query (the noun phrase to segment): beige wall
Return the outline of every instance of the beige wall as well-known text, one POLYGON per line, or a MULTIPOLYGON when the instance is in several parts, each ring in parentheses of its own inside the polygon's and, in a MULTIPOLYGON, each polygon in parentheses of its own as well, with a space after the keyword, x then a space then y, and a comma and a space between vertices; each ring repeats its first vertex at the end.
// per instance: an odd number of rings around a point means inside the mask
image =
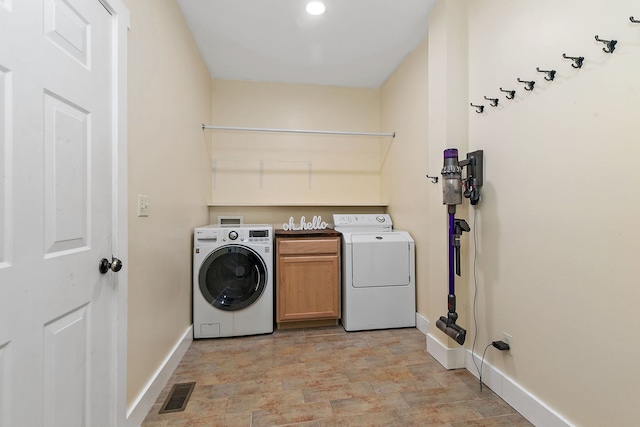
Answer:
MULTIPOLYGON (((428 133, 429 149, 427 163, 432 175, 438 175, 443 166, 443 151, 448 148, 458 148, 460 158, 464 158, 468 148, 468 82, 466 1, 454 1, 440 1, 432 11, 429 18, 428 46, 429 104, 428 133)), ((440 179, 437 186, 431 186, 428 195, 427 226, 430 236, 426 250, 428 258, 427 287, 428 301, 426 314, 431 323, 432 337, 454 348, 457 344, 435 328, 435 321, 441 316, 447 316, 448 274, 448 216, 447 209, 442 202, 442 182, 440 179)), ((455 277, 455 290, 457 301, 458 323, 471 333, 469 288, 464 284, 472 271, 464 265, 461 269, 463 277, 455 277)), ((456 218, 468 218, 471 210, 466 199, 463 204, 457 207, 456 218)), ((462 236, 462 258, 467 260, 471 241, 468 234, 462 236)))
POLYGON ((389 201, 388 213, 391 215, 395 228, 409 231, 415 241, 416 253, 416 265, 417 311, 426 316, 429 299, 427 285, 428 258, 427 243, 430 238, 427 225, 428 194, 438 190, 425 175, 439 175, 439 170, 431 170, 427 169, 428 146, 427 127, 428 115, 428 60, 428 48, 426 39, 413 51, 381 88, 381 121, 383 131, 396 131, 397 135, 392 144, 381 174, 383 197, 389 201))
MULTIPOLYGON (((391 137, 377 137, 226 131, 206 131, 214 170, 212 202, 216 204, 354 204, 381 203, 379 174, 385 150, 391 143, 391 137)), ((322 130, 356 132, 378 132, 380 124, 380 108, 379 91, 375 89, 349 88, 329 86, 216 80, 213 85, 213 108, 211 124, 222 126, 322 130)))
POLYGON ((131 28, 129 36, 129 240, 128 355, 128 406, 137 397, 161 363, 191 323, 191 236, 194 227, 207 223, 208 215, 206 204, 209 197, 211 173, 205 139, 200 125, 211 117, 211 80, 175 0, 126 0, 131 16, 131 28), (137 218, 137 194, 148 195, 150 203, 150 216, 137 218))
MULTIPOLYGON (((638 254, 640 250, 640 229, 634 226, 640 207, 633 185, 640 179, 638 132, 640 108, 640 27, 627 18, 638 10, 636 1, 624 0, 613 2, 540 0, 533 4, 503 0, 442 0, 430 18, 429 64, 448 62, 462 46, 449 43, 460 22, 468 22, 468 99, 444 99, 457 105, 439 122, 430 102, 429 164, 441 164, 441 142, 430 138, 446 138, 446 146, 485 150, 485 183, 482 202, 477 209, 479 350, 506 331, 514 337, 512 355, 489 350, 488 362, 574 424, 588 426, 637 424, 636 396, 640 394, 637 362, 640 358, 640 344, 635 338, 635 328, 640 322, 636 305, 640 298, 638 254), (456 112, 465 109, 468 123, 468 141, 449 137, 451 126, 457 125, 456 112), (595 35, 619 40, 614 54, 602 53, 603 45, 594 40, 595 35), (564 54, 587 57, 583 69, 573 69, 564 54), (535 67, 558 70, 555 82, 546 82, 535 67), (518 89, 516 99, 510 102, 498 91, 500 87, 518 89), (525 92, 517 77, 537 81, 534 92, 525 92), (456 21, 448 14, 468 2, 468 20, 463 12, 456 21), (485 114, 476 114, 468 102, 486 104, 485 114), (498 108, 489 107, 484 96, 501 97, 498 108)), ((430 73, 429 89, 443 88, 454 96, 459 87, 446 73, 430 73)), ((459 282, 458 292, 467 296, 466 316, 471 319, 472 274, 467 273, 459 282)), ((429 214, 430 226, 441 227, 441 219, 429 214)), ((431 263, 429 269, 443 271, 447 264, 431 263)), ((472 271, 472 256, 468 253, 466 271, 472 271)), ((467 319, 461 323, 472 333, 474 328, 467 319)), ((462 245, 472 246, 471 236, 467 235, 462 245)), ((426 310, 431 322, 438 313, 426 310)), ((471 219, 474 209, 467 209, 466 217, 471 219)))
MULTIPOLYGON (((389 200, 388 210, 397 228, 410 231, 416 243, 417 311, 434 325, 439 316, 446 315, 448 286, 447 271, 447 212, 442 203, 442 182, 434 183, 425 175, 440 177, 443 149, 451 147, 459 148, 462 157, 467 150, 467 100, 466 7, 464 2, 440 2, 430 14, 429 37, 416 48, 385 83, 381 89, 382 130, 394 129, 398 132, 381 174, 383 197, 389 200)), ((458 296, 458 309, 461 323, 467 321, 468 301, 464 286, 458 296)), ((459 206, 457 217, 466 218, 468 214, 467 206, 459 206)), ((445 343, 453 344, 447 337, 436 332, 435 336, 445 343)))

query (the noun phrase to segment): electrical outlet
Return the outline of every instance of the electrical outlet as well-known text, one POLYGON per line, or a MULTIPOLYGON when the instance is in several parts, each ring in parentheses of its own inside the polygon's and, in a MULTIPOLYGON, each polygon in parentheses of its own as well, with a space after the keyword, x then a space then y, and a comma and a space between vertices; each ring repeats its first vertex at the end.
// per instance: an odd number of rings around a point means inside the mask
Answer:
POLYGON ((514 345, 514 341, 512 335, 508 334, 505 332, 502 333, 502 338, 501 340, 505 343, 509 345, 509 354, 512 355, 513 355, 514 345))

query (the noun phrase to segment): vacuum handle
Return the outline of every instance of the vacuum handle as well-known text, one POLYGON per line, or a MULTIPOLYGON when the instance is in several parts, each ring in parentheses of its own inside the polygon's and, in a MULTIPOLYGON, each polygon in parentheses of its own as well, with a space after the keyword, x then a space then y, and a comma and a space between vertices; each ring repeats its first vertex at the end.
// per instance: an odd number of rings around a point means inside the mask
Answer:
POLYGON ((460 239, 462 232, 470 232, 470 227, 467 222, 463 219, 454 219, 454 233, 452 241, 455 251, 455 271, 457 276, 461 276, 460 257, 460 239))

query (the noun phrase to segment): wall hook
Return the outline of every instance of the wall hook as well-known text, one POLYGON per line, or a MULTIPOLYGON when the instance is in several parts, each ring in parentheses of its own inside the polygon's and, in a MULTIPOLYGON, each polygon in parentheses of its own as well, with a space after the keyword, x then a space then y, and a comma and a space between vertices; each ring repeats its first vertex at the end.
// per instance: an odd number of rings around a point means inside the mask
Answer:
POLYGON ((507 93, 506 98, 509 99, 514 99, 516 91, 514 90, 504 90, 504 89, 500 87, 500 91, 507 93))
POLYGON ((432 183, 437 184, 438 182, 439 177, 437 176, 429 176, 427 173, 426 177, 430 179, 431 179, 432 183))
POLYGON ((497 107, 499 102, 499 99, 497 98, 489 98, 485 96, 484 95, 484 99, 489 100, 492 107, 497 107))
POLYGON ((581 56, 579 57, 570 57, 563 53, 563 58, 572 60, 575 62, 574 63, 570 65, 575 68, 582 68, 584 59, 585 58, 581 56))
POLYGON ((596 35, 595 38, 596 40, 606 44, 606 47, 601 49, 605 52, 608 53, 613 53, 614 50, 617 43, 617 40, 608 40, 600 39, 598 35, 596 35))
POLYGON ((471 106, 476 108, 476 112, 479 113, 483 113, 484 109, 484 105, 475 105, 472 103, 470 103, 471 106))
POLYGON ((640 23, 640 20, 633 19, 635 18, 632 16, 631 15, 630 20, 633 23, 640 23))
POLYGON ((545 73, 548 75, 543 78, 548 81, 553 81, 555 77, 556 71, 557 70, 542 70, 538 67, 536 67, 536 71, 540 72, 545 73))
POLYGON ((535 81, 528 81, 522 80, 519 78, 516 80, 521 83, 526 83, 525 90, 530 91, 532 91, 535 85, 535 81))

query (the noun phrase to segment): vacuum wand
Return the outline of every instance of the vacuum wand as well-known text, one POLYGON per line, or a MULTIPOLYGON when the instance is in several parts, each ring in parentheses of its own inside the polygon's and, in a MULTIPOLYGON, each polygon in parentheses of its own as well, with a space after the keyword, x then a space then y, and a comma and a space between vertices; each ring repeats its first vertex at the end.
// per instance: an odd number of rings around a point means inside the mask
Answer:
MULTIPOLYGON (((447 316, 441 316, 436 322, 436 327, 458 343, 463 346, 466 336, 466 330, 456 324, 458 317, 456 310, 455 281, 454 271, 460 276, 460 241, 459 239, 463 229, 460 224, 461 221, 466 225, 466 221, 455 219, 455 205, 448 206, 449 218, 449 282, 448 308, 448 312, 447 316)), ((465 231, 469 231, 468 224, 465 231)))

